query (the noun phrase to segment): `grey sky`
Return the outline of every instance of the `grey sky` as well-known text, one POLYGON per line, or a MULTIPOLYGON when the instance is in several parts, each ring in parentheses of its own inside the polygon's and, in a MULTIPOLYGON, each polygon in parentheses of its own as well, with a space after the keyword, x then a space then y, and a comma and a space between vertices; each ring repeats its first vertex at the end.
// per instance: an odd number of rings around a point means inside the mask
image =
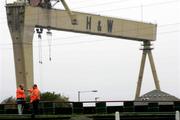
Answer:
MULTIPOLYGON (((39 56, 39 52, 37 34, 34 35, 34 65, 35 83, 37 83, 42 91, 53 91, 68 96, 72 101, 77 100, 77 91, 90 90, 98 89, 98 93, 83 93, 81 97, 82 100, 94 100, 95 97, 100 97, 100 100, 119 100, 132 99, 134 98, 139 69, 142 51, 139 50, 141 43, 139 42, 127 40, 102 37, 82 34, 57 31, 53 31, 52 52, 52 61, 49 61, 48 43, 45 32, 43 35, 42 50, 42 58, 39 56), (43 64, 39 64, 39 59, 43 60, 43 64)), ((180 0, 158 0, 154 1, 150 0, 97 0, 99 1, 93 0, 90 1, 86 0, 66 0, 71 9, 74 10, 88 13, 92 13, 121 18, 141 21, 155 23, 158 25, 157 37, 157 41, 153 42, 154 48, 153 53, 160 83, 162 90, 178 97, 180 97, 180 42, 180 18, 179 14, 180 8, 180 0)), ((0 10, 0 38, 1 36, 0 45, 0 101, 6 97, 15 95, 15 75, 13 58, 13 54, 10 35, 7 25, 5 9, 5 3, 4 1, 0 3, 1 12, 0 10)), ((145 74, 143 80, 142 94, 154 89, 153 77, 150 68, 149 62, 148 60, 145 69, 145 74)), ((63 8, 60 2, 56 7, 63 8)))

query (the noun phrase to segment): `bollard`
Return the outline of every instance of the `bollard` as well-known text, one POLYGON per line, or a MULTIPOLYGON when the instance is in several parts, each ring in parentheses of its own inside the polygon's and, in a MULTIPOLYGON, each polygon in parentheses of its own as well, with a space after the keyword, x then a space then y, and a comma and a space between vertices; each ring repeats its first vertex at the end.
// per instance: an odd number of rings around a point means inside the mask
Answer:
POLYGON ((180 115, 179 111, 176 111, 175 120, 180 120, 180 115))
POLYGON ((115 120, 120 120, 120 113, 119 112, 115 112, 115 120))
POLYGON ((56 103, 53 102, 53 109, 52 107, 53 111, 54 116, 55 115, 56 103))

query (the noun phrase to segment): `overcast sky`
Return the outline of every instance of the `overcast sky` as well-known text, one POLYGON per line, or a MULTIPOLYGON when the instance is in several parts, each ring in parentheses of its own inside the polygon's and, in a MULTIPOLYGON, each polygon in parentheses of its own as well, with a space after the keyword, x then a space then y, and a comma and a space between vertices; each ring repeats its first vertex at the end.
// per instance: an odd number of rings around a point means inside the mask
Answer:
MULTIPOLYGON (((33 45, 34 43, 34 78, 39 87, 42 92, 49 91, 54 91, 69 97, 71 101, 77 101, 77 92, 80 91, 98 90, 98 93, 81 93, 81 100, 94 100, 96 96, 101 100, 125 100, 134 99, 142 52, 139 49, 142 43, 140 42, 128 40, 102 37, 90 35, 58 31, 52 31, 53 33, 52 50, 51 52, 52 56, 52 61, 49 61, 48 43, 46 34, 44 33, 42 37, 42 52, 39 52, 37 34, 34 34, 33 45), (39 60, 42 60, 43 64, 39 64, 39 60)), ((157 32, 157 40, 153 44, 154 49, 153 52, 154 57, 161 88, 161 90, 176 96, 180 98, 180 15, 180 0, 157 0, 155 1, 149 0, 75 0, 66 0, 69 6, 73 10, 83 12, 115 17, 120 18, 140 21, 154 23, 158 25, 157 32)), ((5 1, 1 1, 0 6, 0 75, 0 101, 9 96, 15 96, 16 85, 15 80, 15 74, 13 57, 12 42, 8 28, 7 23, 5 7, 5 1)), ((141 94, 154 90, 155 88, 149 62, 147 59, 141 94)), ((56 8, 63 9, 61 3, 57 3, 56 8)), ((13 2, 9 0, 8 2, 13 2)))

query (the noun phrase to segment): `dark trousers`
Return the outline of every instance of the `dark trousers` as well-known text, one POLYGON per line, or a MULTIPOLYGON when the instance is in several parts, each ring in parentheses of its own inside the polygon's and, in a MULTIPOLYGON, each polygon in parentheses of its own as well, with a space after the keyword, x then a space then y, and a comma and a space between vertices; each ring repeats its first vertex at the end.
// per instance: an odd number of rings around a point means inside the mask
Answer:
POLYGON ((38 108, 39 100, 36 100, 32 102, 32 114, 38 114, 38 108))

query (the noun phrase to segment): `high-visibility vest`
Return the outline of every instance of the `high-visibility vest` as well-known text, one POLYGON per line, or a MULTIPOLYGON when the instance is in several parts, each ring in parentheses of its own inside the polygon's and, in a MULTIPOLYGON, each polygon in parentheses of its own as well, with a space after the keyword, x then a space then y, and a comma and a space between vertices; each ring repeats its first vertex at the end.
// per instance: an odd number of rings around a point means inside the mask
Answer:
POLYGON ((24 89, 23 91, 21 88, 18 88, 16 91, 16 98, 19 99, 25 99, 26 96, 25 95, 24 89))
POLYGON ((32 104, 33 101, 40 100, 40 92, 38 88, 34 88, 36 89, 31 89, 30 92, 31 93, 30 96, 30 101, 32 104))

